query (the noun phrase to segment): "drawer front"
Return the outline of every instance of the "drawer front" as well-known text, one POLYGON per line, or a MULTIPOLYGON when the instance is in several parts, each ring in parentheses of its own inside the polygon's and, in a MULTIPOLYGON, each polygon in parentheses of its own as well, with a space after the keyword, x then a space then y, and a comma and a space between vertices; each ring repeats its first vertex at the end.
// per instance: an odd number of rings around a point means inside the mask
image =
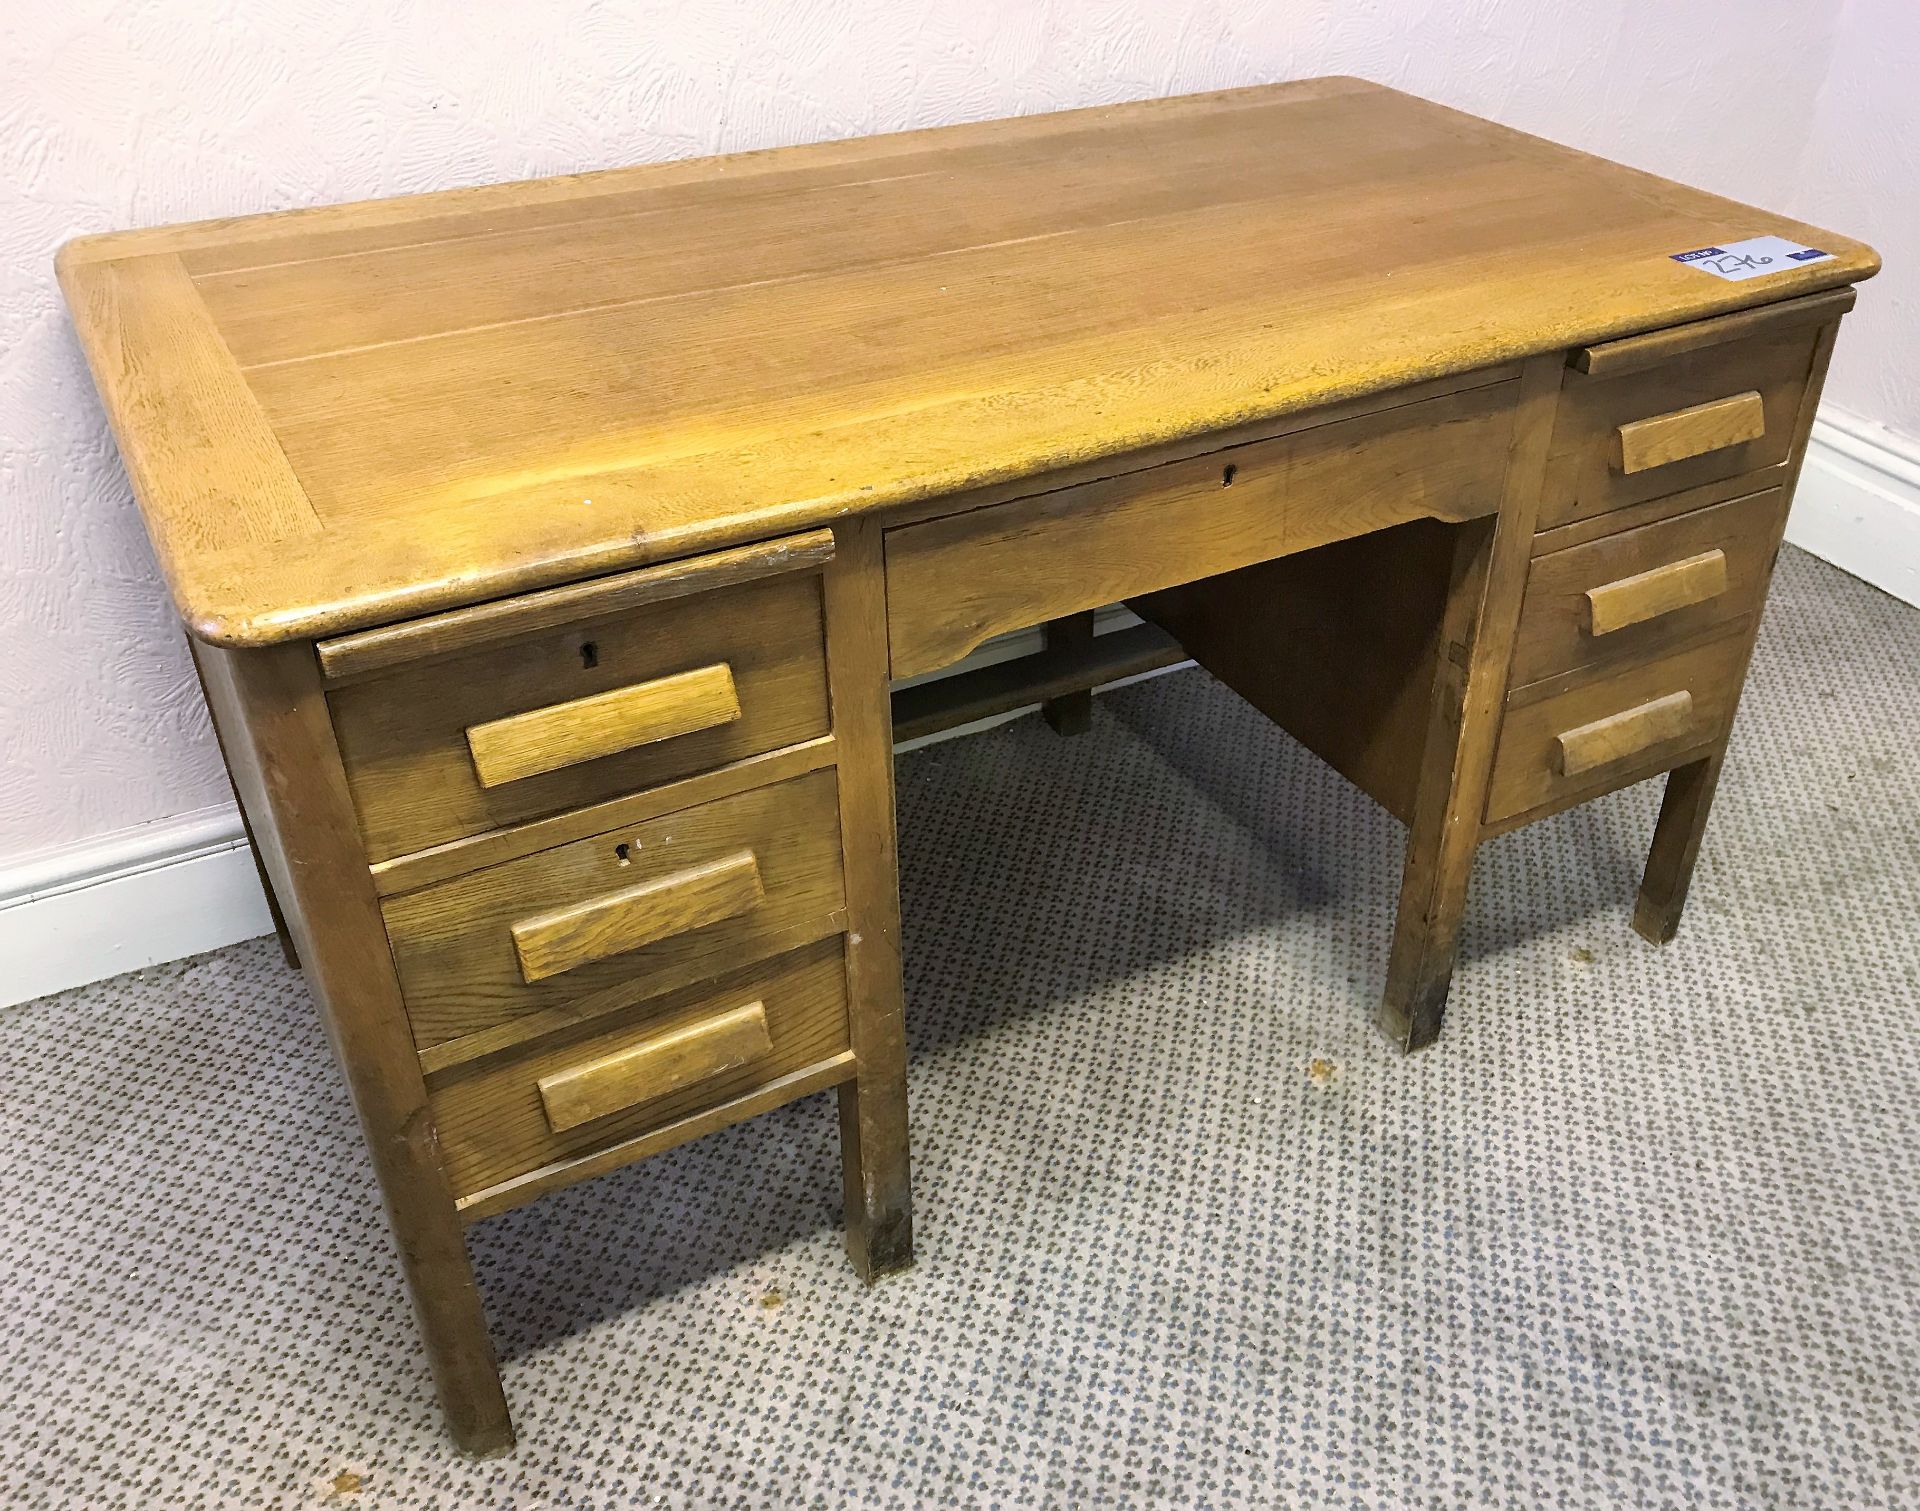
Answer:
POLYGON ((1510 680, 1515 687, 1582 666, 1614 660, 1647 659, 1716 623, 1729 622, 1760 608, 1785 515, 1785 496, 1780 489, 1769 490, 1538 557, 1531 565, 1510 680))
POLYGON ((1168 464, 892 530, 886 536, 891 671, 899 678, 948 665, 996 634, 1418 518, 1463 520, 1494 512, 1499 504, 1517 384, 1503 381, 1168 464))
POLYGON ((430 1095, 442 1150, 457 1196, 466 1197, 554 1163, 590 1154, 708 1110, 849 1050, 844 963, 837 935, 713 983, 709 982, 542 1041, 527 1052, 475 1062, 434 1078, 430 1095))
POLYGON ((546 850, 385 900, 382 907, 416 1043, 424 1051, 472 1039, 491 1048, 702 980, 844 927, 844 902, 835 775, 829 769, 546 850))
POLYGON ((1578 802, 1668 769, 1712 745, 1723 733, 1735 705, 1751 634, 1743 630, 1661 660, 1628 667, 1606 678, 1532 701, 1517 693, 1505 712, 1490 787, 1486 821, 1492 823, 1521 814, 1578 802))
POLYGON ((1811 376, 1819 331, 1801 320, 1792 320, 1773 330, 1680 352, 1652 367, 1615 372, 1603 364, 1592 373, 1569 369, 1563 383, 1538 526, 1544 529, 1785 462, 1793 445, 1801 400, 1811 376))
POLYGON ((819 577, 795 575, 695 595, 431 660, 333 690, 328 699, 371 860, 377 861, 667 781, 823 734, 829 728, 819 577))

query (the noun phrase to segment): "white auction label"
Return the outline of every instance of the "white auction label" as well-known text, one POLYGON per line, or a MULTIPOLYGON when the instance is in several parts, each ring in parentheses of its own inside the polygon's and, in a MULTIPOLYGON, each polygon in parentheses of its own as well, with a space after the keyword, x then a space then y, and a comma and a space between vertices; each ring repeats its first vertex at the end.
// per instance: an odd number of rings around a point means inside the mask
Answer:
POLYGON ((1832 259, 1832 254, 1771 235, 1764 235, 1720 246, 1712 246, 1672 255, 1672 259, 1728 281, 1739 281, 1789 270, 1796 266, 1832 259))

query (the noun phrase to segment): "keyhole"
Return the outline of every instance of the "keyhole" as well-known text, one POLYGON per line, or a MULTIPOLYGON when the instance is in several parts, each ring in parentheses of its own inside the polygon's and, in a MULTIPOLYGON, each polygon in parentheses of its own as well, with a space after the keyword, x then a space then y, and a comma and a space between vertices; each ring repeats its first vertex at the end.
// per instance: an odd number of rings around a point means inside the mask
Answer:
POLYGON ((630 864, 630 845, 624 842, 616 844, 614 851, 617 863, 621 866, 626 866, 630 864))
POLYGON ((1228 464, 1222 471, 1222 487, 1232 486, 1238 471, 1236 464, 1228 464))
POLYGON ((598 651, 596 642, 589 641, 581 644, 579 652, 583 669, 592 669, 598 665, 598 651))

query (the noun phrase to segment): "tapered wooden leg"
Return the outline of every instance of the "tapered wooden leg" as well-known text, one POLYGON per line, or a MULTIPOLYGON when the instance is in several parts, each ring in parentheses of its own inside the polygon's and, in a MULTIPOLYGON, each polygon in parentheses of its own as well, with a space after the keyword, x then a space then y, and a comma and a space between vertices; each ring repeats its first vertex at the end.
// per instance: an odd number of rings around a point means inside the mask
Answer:
POLYGON ((1407 1051, 1425 1047, 1438 1037, 1451 984, 1471 867, 1471 846, 1464 856, 1446 842, 1445 817, 1410 832, 1387 977, 1378 1019, 1382 1031, 1407 1051))
POLYGON ((1451 981, 1472 864, 1484 812, 1562 369, 1558 358, 1531 359, 1523 372, 1500 509, 1498 515, 1463 526, 1457 534, 1451 582, 1435 657, 1436 671, 1386 984, 1378 1019, 1383 1032, 1409 1051, 1426 1046, 1438 1035, 1451 981))
POLYGON ((1475 753, 1489 738, 1479 724, 1499 714, 1481 709, 1469 720, 1472 657, 1468 648, 1481 613, 1495 532, 1490 521, 1462 529, 1443 626, 1420 778, 1409 828, 1394 934, 1379 1018, 1381 1030, 1408 1051, 1424 1047, 1438 1035, 1449 990, 1485 797, 1486 776, 1476 770, 1475 753))
POLYGON ((908 1165, 903 1155, 904 1086, 872 1077, 862 1077, 839 1088, 846 1249, 856 1273, 868 1283, 909 1268, 913 1262, 911 1200, 908 1165))
POLYGON ((268 650, 230 652, 196 645, 195 654, 236 789, 296 945, 360 1120, 451 1435, 468 1452, 487 1455, 511 1448, 514 1436, 453 1192, 439 1153, 436 1130, 318 678, 312 646, 293 644, 268 650))
POLYGON ((288 967, 297 973, 301 968, 299 956, 278 898, 277 892, 253 834, 251 822, 246 816, 246 808, 242 804, 240 809, 247 842, 266 901, 279 946, 288 967))
MULTIPOLYGON (((216 716, 214 727, 216 742, 229 769, 231 790, 240 813, 245 837, 268 908, 278 942, 287 965, 296 972, 300 970, 299 959, 273 882, 261 853, 245 803, 231 776, 232 762, 226 751, 225 742, 216 716)), ((199 655, 190 636, 185 638, 194 663, 204 697, 212 705, 199 655)))
POLYGON ((828 655, 838 767, 848 919, 846 961, 856 1078, 841 1088, 840 1101, 847 1248, 857 1273, 869 1281, 912 1264, 912 1232, 903 990, 902 986, 884 564, 878 527, 861 521, 836 529, 836 556, 825 577, 828 655))
POLYGON ((1654 944, 1669 943, 1677 933, 1723 762, 1722 753, 1715 754, 1670 772, 1632 922, 1635 931, 1654 944))
MULTIPOLYGON (((1043 701, 1041 708, 1042 716, 1057 735, 1068 736, 1086 732, 1091 727, 1093 700, 1091 688, 1066 694, 1043 701)), ((1045 649, 1069 651, 1091 646, 1094 638, 1095 612, 1090 610, 1048 621, 1044 628, 1045 649)))

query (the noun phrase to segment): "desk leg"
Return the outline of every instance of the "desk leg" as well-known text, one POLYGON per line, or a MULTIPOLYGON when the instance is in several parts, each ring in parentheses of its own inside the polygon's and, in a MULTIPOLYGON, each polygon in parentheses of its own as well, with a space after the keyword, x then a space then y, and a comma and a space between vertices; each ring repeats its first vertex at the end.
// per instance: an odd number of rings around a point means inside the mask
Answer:
MULTIPOLYGON (((243 803, 240 808, 244 832, 269 911, 277 940, 287 966, 296 973, 301 970, 300 959, 270 875, 253 832, 243 803)), ((235 796, 239 802, 239 795, 236 787, 235 796)))
POLYGON ((1436 656, 1436 670, 1386 984, 1378 1019, 1384 1033, 1408 1050, 1425 1047, 1439 1034, 1454 965, 1471 870, 1484 812, 1562 372, 1558 354, 1530 360, 1523 373, 1499 513, 1460 527, 1436 656))
MULTIPOLYGON (((1092 724, 1093 692, 1089 688, 1042 701, 1041 710, 1043 717, 1056 734, 1070 736, 1086 732, 1092 724)), ((1089 649, 1094 641, 1095 611, 1089 610, 1048 621, 1044 628, 1044 648, 1048 651, 1072 651, 1089 649)))
POLYGON ((853 522, 836 528, 836 555, 825 578, 828 660, 837 754, 848 921, 846 960, 855 1079, 840 1089, 846 1240, 853 1267, 867 1281, 908 1267, 913 1259, 903 992, 901 968, 886 588, 880 529, 870 522, 853 522))
MULTIPOLYGON (((232 759, 227 753, 219 722, 215 719, 214 730, 217 745, 230 774, 230 786, 242 820, 243 830, 282 953, 288 967, 297 972, 301 969, 297 952, 273 882, 264 860, 244 801, 237 785, 231 777, 232 759)), ((185 640, 191 655, 204 699, 212 711, 212 700, 192 637, 186 635, 185 640)))
MULTIPOLYGON (((1464 527, 1456 555, 1430 709, 1425 748, 1409 831, 1395 928, 1379 1021, 1383 1031, 1408 1051, 1424 1047, 1438 1036, 1449 990, 1484 802, 1499 709, 1476 711, 1473 684, 1474 659, 1468 649, 1482 605, 1495 536, 1492 520, 1464 527), (1483 746, 1487 757, 1484 772, 1476 758, 1483 746)), ((1504 665, 1493 679, 1504 684, 1504 665)))
POLYGON ((1724 757, 1720 752, 1670 772, 1632 922, 1634 930, 1654 944, 1666 944, 1676 937, 1724 757))
POLYGON ((231 652, 196 645, 195 653, 230 770, 300 957, 363 1128, 450 1432, 464 1451, 487 1455, 512 1448, 514 1436, 453 1193, 440 1156, 436 1130, 327 711, 311 644, 293 644, 268 650, 231 652))

